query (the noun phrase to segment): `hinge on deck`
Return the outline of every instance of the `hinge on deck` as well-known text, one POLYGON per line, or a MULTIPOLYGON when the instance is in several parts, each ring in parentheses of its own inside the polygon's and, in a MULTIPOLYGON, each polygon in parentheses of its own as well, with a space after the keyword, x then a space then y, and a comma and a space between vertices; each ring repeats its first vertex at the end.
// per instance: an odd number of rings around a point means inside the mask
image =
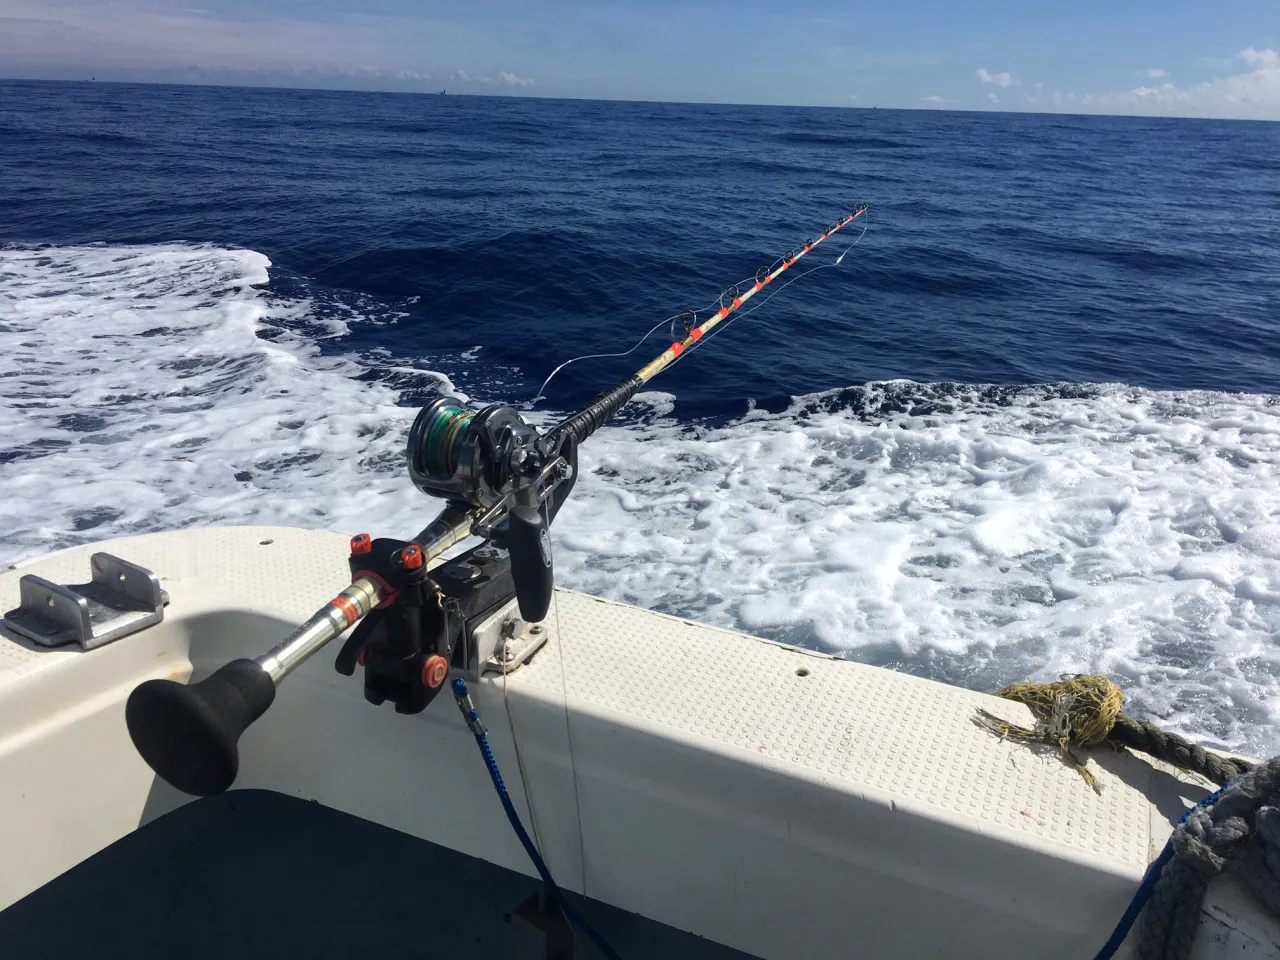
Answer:
POLYGON ((151 570, 99 551, 90 557, 92 580, 86 584, 59 585, 33 574, 24 575, 19 582, 20 606, 4 614, 4 624, 17 633, 43 646, 60 646, 77 641, 84 650, 93 649, 161 622, 168 596, 151 570))
POLYGON ((529 661, 549 640, 545 623, 531 624, 520 618, 517 601, 513 598, 476 626, 468 628, 468 651, 466 679, 478 681, 485 672, 511 673, 529 661))

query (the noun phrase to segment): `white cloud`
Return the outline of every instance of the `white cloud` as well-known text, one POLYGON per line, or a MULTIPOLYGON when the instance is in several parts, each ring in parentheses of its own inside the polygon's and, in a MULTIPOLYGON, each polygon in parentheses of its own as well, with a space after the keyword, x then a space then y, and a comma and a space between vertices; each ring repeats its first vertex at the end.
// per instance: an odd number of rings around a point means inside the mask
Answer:
POLYGON ((992 73, 985 68, 978 68, 976 74, 983 83, 991 83, 1003 88, 1007 88, 1017 83, 1015 76, 1011 73, 1007 71, 996 73, 992 73))
POLYGON ((240 22, 193 8, 170 10, 147 0, 120 0, 107 4, 82 4, 64 0, 0 0, 0 65, 7 67, 32 65, 164 70, 202 66, 214 70, 305 71, 309 73, 394 78, 400 68, 412 73, 425 60, 429 63, 435 50, 445 50, 462 42, 468 34, 458 25, 425 19, 353 15, 340 23, 274 18, 240 22), (356 66, 371 63, 382 65, 377 73, 356 66))
POLYGON ((1258 49, 1250 47, 1241 51, 1232 61, 1233 69, 1240 70, 1241 64, 1248 69, 1182 88, 1170 81, 1157 85, 1142 85, 1130 90, 1099 94, 1088 102, 1109 111, 1269 119, 1280 119, 1280 53, 1273 49, 1258 49))
POLYGON ((1272 49, 1257 50, 1251 47, 1239 53, 1239 58, 1259 69, 1280 69, 1280 53, 1272 49))
POLYGON ((930 95, 921 98, 921 101, 937 105, 954 102, 954 101, 946 99, 938 95, 930 95))
POLYGON ((353 68, 334 68, 328 72, 340 76, 350 77, 356 79, 368 79, 372 80, 385 79, 413 82, 424 82, 432 79, 430 74, 412 70, 390 70, 368 65, 363 65, 353 68))
POLYGON ((1160 68, 1150 68, 1143 71, 1139 71, 1137 75, 1152 79, 1163 79, 1169 76, 1168 72, 1160 68))
POLYGON ((1206 56, 1201 58, 1201 63, 1206 66, 1212 69, 1223 71, 1232 69, 1235 65, 1235 57, 1220 57, 1206 56))
POLYGON ((858 95, 854 94, 849 94, 847 95, 849 100, 854 101, 858 100, 858 95))
POLYGON ((1043 82, 1037 81, 1033 84, 1033 88, 1037 90, 1042 90, 1044 86, 1043 82))
POLYGON ((993 104, 999 104, 1000 100, 998 96, 993 92, 987 92, 986 98, 993 104))
POLYGON ((1141 86, 1133 89, 1124 94, 1112 95, 1116 96, 1129 97, 1141 102, 1171 102, 1175 101, 1190 102, 1190 94, 1185 91, 1179 90, 1173 83, 1166 83, 1158 87, 1141 86))
POLYGON ((466 70, 459 69, 450 74, 450 79, 459 83, 477 83, 487 85, 501 85, 525 87, 535 84, 532 79, 522 78, 513 73, 505 71, 500 72, 497 77, 493 77, 468 74, 466 70))

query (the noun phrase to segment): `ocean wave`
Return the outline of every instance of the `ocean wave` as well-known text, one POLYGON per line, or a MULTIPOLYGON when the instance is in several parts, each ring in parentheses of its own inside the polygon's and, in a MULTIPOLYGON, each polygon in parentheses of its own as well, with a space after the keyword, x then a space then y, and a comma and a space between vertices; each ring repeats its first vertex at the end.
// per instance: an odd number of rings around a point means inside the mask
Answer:
POLYGON ((811 146, 857 147, 866 145, 865 140, 853 132, 847 133, 832 133, 816 131, 783 131, 771 135, 771 139, 777 142, 790 145, 811 146))

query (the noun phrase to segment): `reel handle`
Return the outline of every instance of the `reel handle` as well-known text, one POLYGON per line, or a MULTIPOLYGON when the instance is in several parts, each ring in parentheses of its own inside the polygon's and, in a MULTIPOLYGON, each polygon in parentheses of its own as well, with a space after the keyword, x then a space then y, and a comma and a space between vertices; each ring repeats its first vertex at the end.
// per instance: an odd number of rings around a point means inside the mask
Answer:
POLYGON ((190 686, 161 678, 145 682, 134 689, 126 702, 126 724, 136 749, 157 775, 181 791, 200 797, 225 792, 233 783, 238 771, 238 740, 245 730, 271 706, 277 689, 269 672, 254 660, 240 659, 227 663, 207 678, 190 686))
POLYGON ((510 552, 512 577, 521 618, 530 623, 541 622, 546 616, 552 601, 554 582, 552 555, 547 522, 542 512, 534 506, 515 506, 508 513, 506 530, 502 533, 502 545, 510 552))

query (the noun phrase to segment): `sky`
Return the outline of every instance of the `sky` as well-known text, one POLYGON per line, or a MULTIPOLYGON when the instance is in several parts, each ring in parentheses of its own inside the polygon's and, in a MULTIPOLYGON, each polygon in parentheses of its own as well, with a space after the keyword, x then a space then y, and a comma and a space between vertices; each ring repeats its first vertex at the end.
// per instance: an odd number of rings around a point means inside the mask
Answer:
POLYGON ((0 77, 206 83, 620 99, 870 107, 1006 110, 1280 119, 1280 2, 1276 0, 1078 0, 1068 3, 1039 0, 895 0, 891 3, 759 0, 615 2, 611 0, 464 0, 449 4, 421 0, 117 0, 72 3, 66 0, 0 0, 0 77))

